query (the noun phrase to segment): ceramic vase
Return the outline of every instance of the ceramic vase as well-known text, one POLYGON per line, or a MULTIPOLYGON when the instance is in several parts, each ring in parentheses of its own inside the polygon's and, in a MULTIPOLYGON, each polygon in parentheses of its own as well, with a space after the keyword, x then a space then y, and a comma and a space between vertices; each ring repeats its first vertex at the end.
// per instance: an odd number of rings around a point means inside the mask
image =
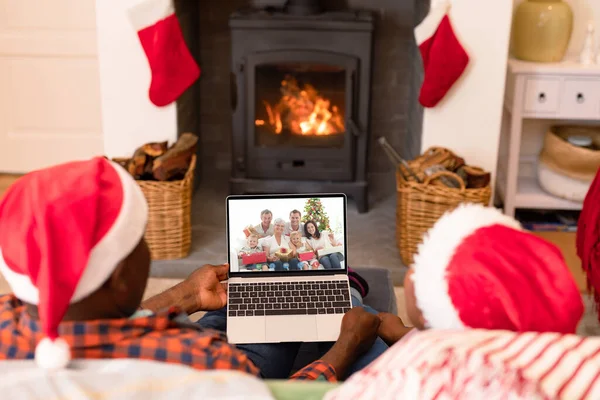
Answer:
POLYGON ((542 62, 557 62, 562 60, 566 52, 570 40, 573 27, 573 13, 570 6, 561 0, 525 0, 517 8, 513 22, 513 53, 516 58, 527 61, 542 62))

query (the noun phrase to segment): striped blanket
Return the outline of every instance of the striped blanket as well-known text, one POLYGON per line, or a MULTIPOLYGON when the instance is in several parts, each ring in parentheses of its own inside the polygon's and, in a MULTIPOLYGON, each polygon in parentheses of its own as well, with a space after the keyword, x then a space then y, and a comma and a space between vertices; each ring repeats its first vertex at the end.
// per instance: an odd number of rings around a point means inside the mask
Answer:
POLYGON ((483 399, 487 400, 506 399, 600 399, 600 338, 550 333, 517 333, 504 331, 471 330, 457 331, 430 330, 419 332, 415 330, 411 332, 365 369, 354 375, 340 387, 326 395, 325 400, 348 399, 483 399))

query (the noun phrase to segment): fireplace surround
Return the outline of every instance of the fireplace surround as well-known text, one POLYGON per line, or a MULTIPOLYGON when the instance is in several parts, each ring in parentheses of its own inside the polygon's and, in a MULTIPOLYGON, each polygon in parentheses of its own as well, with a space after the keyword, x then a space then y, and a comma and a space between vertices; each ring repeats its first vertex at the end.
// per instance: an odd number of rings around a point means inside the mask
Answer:
POLYGON ((290 0, 286 11, 246 9, 233 13, 229 21, 231 36, 232 98, 232 167, 230 185, 232 193, 268 193, 343 192, 355 200, 359 213, 368 211, 367 159, 369 135, 372 47, 374 19, 369 11, 320 12, 318 1, 302 0, 290 0))

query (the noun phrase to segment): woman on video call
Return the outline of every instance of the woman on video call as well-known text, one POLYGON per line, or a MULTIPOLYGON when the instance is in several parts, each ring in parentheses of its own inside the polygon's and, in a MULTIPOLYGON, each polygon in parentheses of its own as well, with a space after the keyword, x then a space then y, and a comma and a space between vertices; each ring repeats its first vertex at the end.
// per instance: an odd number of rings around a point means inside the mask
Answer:
MULTIPOLYGON (((326 231, 320 232, 315 222, 313 221, 307 221, 304 226, 305 235, 310 246, 316 251, 339 245, 335 240, 333 233, 326 231)), ((325 269, 340 269, 343 258, 342 253, 332 253, 319 258, 319 261, 325 269)))
MULTIPOLYGON (((275 264, 275 270, 284 270, 283 263, 277 255, 276 253, 282 249, 286 249, 289 253, 291 250, 288 237, 284 235, 285 221, 278 217, 274 222, 273 235, 264 241, 263 247, 267 255, 268 262, 275 264)), ((297 259, 289 260, 289 269, 293 270, 297 269, 298 261, 297 259)))

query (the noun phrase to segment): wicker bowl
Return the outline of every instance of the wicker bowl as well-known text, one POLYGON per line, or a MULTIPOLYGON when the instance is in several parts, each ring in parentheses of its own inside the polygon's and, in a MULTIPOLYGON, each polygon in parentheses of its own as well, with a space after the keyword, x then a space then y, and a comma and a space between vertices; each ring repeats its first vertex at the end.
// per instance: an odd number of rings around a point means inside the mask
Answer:
POLYGON ((554 171, 554 170, 545 165, 543 161, 539 160, 537 167, 537 174, 539 183, 543 190, 554 196, 568 200, 578 202, 583 202, 588 191, 591 185, 591 182, 571 178, 554 171))
POLYGON ((570 144, 567 140, 569 136, 585 136, 590 137, 597 148, 600 148, 600 128, 594 127, 570 126, 559 126, 551 128, 545 135, 543 146, 540 156, 540 162, 553 171, 564 176, 581 181, 591 182, 600 166, 600 151, 580 147, 570 144))

